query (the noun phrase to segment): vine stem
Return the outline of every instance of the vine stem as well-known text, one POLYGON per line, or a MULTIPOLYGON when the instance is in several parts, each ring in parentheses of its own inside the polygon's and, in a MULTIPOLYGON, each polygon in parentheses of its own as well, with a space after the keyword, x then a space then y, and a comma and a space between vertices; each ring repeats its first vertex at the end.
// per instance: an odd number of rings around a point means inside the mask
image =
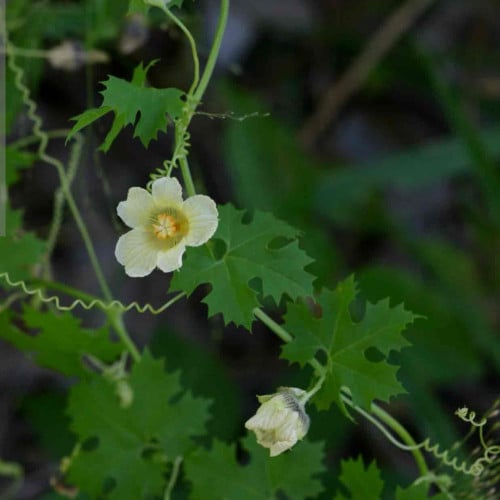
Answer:
MULTIPOLYGON (((50 262, 60 230, 63 218, 63 212, 66 199, 62 187, 59 187, 54 198, 54 205, 52 221, 47 239, 46 249, 44 257, 44 269, 43 276, 47 279, 51 279, 51 266, 50 262)), ((72 184, 80 161, 83 145, 83 140, 81 134, 75 134, 75 143, 71 150, 66 177, 69 187, 72 184)))
MULTIPOLYGON (((208 85, 213 73, 220 50, 227 23, 230 2, 227 0, 221 0, 221 7, 215 36, 211 48, 208 59, 199 82, 193 82, 188 94, 187 103, 187 113, 180 127, 182 135, 178 140, 183 141, 187 130, 198 105, 199 105, 208 85)), ((186 155, 185 153, 180 159, 180 166, 187 192, 189 196, 194 196, 196 192, 186 155)))
MULTIPOLYGON (((21 149, 36 143, 40 141, 40 137, 36 135, 31 135, 17 140, 9 143, 9 147, 16 149, 21 149)), ((45 134, 49 139, 60 138, 60 139, 64 138, 65 139, 70 132, 70 129, 57 129, 45 132, 45 134)))
POLYGON ((290 342, 293 340, 293 336, 287 332, 284 328, 267 315, 263 310, 259 308, 255 308, 253 311, 254 315, 273 331, 275 334, 285 342, 290 342))
POLYGON ((215 35, 205 67, 200 80, 199 75, 199 60, 196 51, 196 45, 194 39, 189 31, 186 27, 163 3, 150 0, 148 3, 161 8, 166 14, 170 18, 176 23, 186 36, 190 44, 193 57, 194 71, 194 78, 186 97, 187 97, 182 116, 175 121, 175 148, 170 164, 173 165, 178 161, 180 166, 182 175, 188 196, 194 196, 196 192, 189 165, 187 158, 187 143, 189 136, 187 131, 191 121, 211 79, 220 50, 221 45, 227 23, 230 0, 221 0, 221 4, 220 13, 215 35))
POLYGON ((178 478, 183 458, 182 456, 177 456, 174 461, 173 468, 168 485, 164 495, 164 500, 171 500, 171 494, 174 488, 178 478))
POLYGON ((139 362, 141 358, 141 355, 137 348, 135 344, 131 339, 126 330, 125 326, 123 322, 123 315, 120 311, 115 309, 113 312, 109 311, 108 316, 114 327, 120 339, 124 345, 130 353, 134 362, 139 362))
POLYGON ((179 27, 186 37, 188 39, 192 54, 193 62, 193 81, 188 93, 190 96, 194 90, 197 86, 199 81, 199 59, 197 53, 196 43, 193 37, 190 32, 181 20, 170 11, 166 6, 162 6, 161 8, 172 21, 179 27))
MULTIPOLYGON (((352 402, 351 398, 346 395, 345 392, 341 394, 341 400, 359 413, 381 430, 392 443, 401 448, 411 452, 414 458, 421 475, 426 476, 430 474, 426 461, 416 442, 407 430, 394 418, 373 402, 370 407, 370 411, 396 434, 400 437, 402 441, 406 444, 407 448, 403 448, 388 432, 382 424, 367 412, 352 402)), ((267 315, 261 308, 255 308, 253 312, 256 318, 260 320, 284 342, 288 343, 293 340, 293 336, 284 328, 267 315)), ((306 399, 309 399, 320 389, 325 377, 325 368, 315 359, 311 359, 310 364, 318 375, 320 377, 318 382, 312 390, 310 396, 306 399)))
POLYGON ((209 55, 205 68, 198 86, 193 96, 196 103, 199 103, 202 98, 210 80, 217 60, 227 23, 230 0, 221 0, 221 5, 218 23, 215 36, 209 55))
POLYGON ((430 472, 424 457, 419 448, 423 445, 418 445, 406 429, 394 418, 380 407, 374 403, 371 404, 370 411, 380 419, 383 423, 389 427, 398 435, 405 445, 404 447, 394 438, 380 422, 367 412, 353 403, 350 397, 342 393, 341 396, 342 401, 353 409, 374 425, 387 437, 390 442, 399 448, 412 453, 418 468, 421 476, 429 476, 430 472))

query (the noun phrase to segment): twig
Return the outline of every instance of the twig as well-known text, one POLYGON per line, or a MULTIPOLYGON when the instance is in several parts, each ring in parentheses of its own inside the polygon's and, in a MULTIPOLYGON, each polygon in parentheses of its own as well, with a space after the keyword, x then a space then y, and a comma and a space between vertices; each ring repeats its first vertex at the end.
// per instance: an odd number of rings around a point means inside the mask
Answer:
POLYGON ((339 80, 330 87, 320 101, 315 111, 306 121, 299 133, 299 138, 304 147, 310 147, 331 122, 335 119, 341 107, 359 88, 373 69, 400 38, 416 20, 435 0, 409 0, 395 10, 369 41, 363 50, 339 80))

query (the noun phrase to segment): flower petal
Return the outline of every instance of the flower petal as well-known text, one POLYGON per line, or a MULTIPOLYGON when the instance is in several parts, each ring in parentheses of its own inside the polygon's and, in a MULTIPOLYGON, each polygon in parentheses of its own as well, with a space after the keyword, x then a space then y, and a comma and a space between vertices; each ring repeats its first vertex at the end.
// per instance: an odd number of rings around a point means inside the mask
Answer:
POLYGON ((210 197, 203 195, 196 195, 185 200, 182 206, 182 210, 189 223, 189 229, 185 239, 186 246, 200 246, 210 239, 216 231, 218 224, 218 212, 216 204, 210 197))
POLYGON ((294 446, 296 444, 296 440, 291 440, 289 441, 280 441, 273 444, 270 448, 270 456, 273 457, 278 456, 278 455, 294 446))
POLYGON ((151 241, 151 235, 147 232, 140 228, 136 228, 121 236, 116 244, 115 255, 119 263, 125 266, 125 273, 131 277, 143 277, 151 273, 156 266, 158 251, 151 241))
POLYGON ((154 181, 152 185, 152 196, 155 203, 159 208, 174 207, 179 207, 182 203, 182 187, 177 179, 169 177, 164 177, 154 181))
POLYGON ((152 211, 154 211, 154 203, 151 194, 145 189, 137 187, 133 187, 129 189, 127 196, 127 200, 119 203, 117 208, 117 212, 120 217, 129 227, 133 228, 147 224, 152 211))
POLYGON ((182 266, 182 257, 185 250, 185 246, 183 242, 167 250, 161 251, 158 254, 157 265, 162 271, 167 272, 171 272, 178 269, 182 266))

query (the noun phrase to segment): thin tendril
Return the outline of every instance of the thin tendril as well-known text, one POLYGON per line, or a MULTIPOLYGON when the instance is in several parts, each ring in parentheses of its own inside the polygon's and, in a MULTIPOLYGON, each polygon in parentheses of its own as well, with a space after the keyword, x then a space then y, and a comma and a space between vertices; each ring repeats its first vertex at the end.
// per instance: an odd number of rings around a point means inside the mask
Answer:
POLYGON ((189 90, 188 94, 191 95, 194 90, 197 86, 199 82, 199 61, 196 47, 196 43, 193 37, 190 32, 181 20, 176 16, 166 7, 162 8, 169 18, 179 27, 186 37, 188 39, 191 50, 193 61, 193 81, 189 90))
POLYGON ((158 315, 170 307, 186 295, 185 292, 181 292, 160 307, 156 308, 149 304, 141 305, 137 302, 125 304, 117 300, 106 301, 78 291, 75 291, 66 286, 54 283, 49 285, 53 288, 57 288, 63 291, 74 295, 78 294, 82 298, 78 298, 68 305, 62 305, 58 296, 45 296, 41 288, 29 288, 25 281, 13 281, 10 277, 8 273, 0 273, 0 279, 4 280, 8 285, 14 288, 19 288, 25 295, 35 296, 44 303, 53 305, 60 311, 71 311, 78 307, 88 310, 98 308, 104 311, 110 311, 117 310, 123 312, 134 310, 139 313, 149 313, 154 315, 158 315))

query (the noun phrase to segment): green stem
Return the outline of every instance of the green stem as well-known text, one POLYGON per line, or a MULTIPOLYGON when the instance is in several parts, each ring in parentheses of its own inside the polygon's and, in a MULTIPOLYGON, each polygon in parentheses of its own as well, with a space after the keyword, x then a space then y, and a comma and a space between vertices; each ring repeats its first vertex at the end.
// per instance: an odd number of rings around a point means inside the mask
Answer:
POLYGON ((293 340, 293 336, 286 331, 282 326, 277 323, 271 318, 261 309, 255 308, 253 311, 254 315, 273 331, 273 332, 285 342, 290 342, 293 340))
POLYGON ((229 9, 229 0, 221 0, 221 6, 218 23, 215 36, 208 59, 199 84, 193 96, 196 102, 199 103, 202 98, 210 80, 218 57, 227 22, 229 9))
POLYGON ((139 362, 141 358, 141 355, 133 341, 131 339, 126 330, 125 326, 123 322, 123 315, 121 311, 114 310, 116 311, 108 311, 107 314, 112 324, 120 339, 130 353, 132 358, 135 362, 139 362))
POLYGON ((112 295, 106 281, 96 254, 94 246, 80 212, 74 199, 67 181, 62 163, 58 160, 48 155, 43 152, 39 157, 45 162, 54 166, 58 172, 62 189, 66 197, 67 202, 85 245, 90 260, 105 299, 109 301, 112 300, 112 295))
MULTIPOLYGON (((162 9, 179 27, 184 33, 189 41, 193 55, 194 67, 194 80, 187 94, 186 104, 184 107, 182 116, 177 119, 175 125, 175 146, 172 158, 168 163, 168 170, 159 175, 167 175, 171 168, 179 163, 187 192, 192 197, 196 192, 187 159, 188 140, 189 136, 187 130, 211 78, 220 49, 227 22, 229 7, 229 0, 221 0, 221 7, 219 19, 214 39, 207 62, 200 80, 199 75, 199 62, 193 37, 183 23, 161 2, 150 0, 149 3, 162 9)), ((153 179, 159 176, 158 174, 153 174, 153 179)))
POLYGON ((173 468, 168 485, 164 495, 164 500, 171 500, 171 494, 174 488, 178 478, 181 464, 182 464, 183 458, 182 456, 177 456, 174 461, 173 468))
POLYGON ((193 81, 189 90, 188 94, 191 95, 193 91, 197 86, 199 81, 199 62, 195 40, 187 28, 178 17, 173 14, 166 6, 163 6, 162 9, 167 15, 181 30, 187 38, 189 42, 192 54, 193 62, 193 81))
MULTIPOLYGON (((43 277, 50 280, 51 274, 51 270, 50 261, 60 230, 62 222, 64 206, 66 199, 62 187, 59 187, 56 192, 54 200, 54 207, 51 225, 46 243, 46 248, 44 256, 44 270, 43 277)), ((80 160, 83 144, 83 140, 80 134, 75 134, 75 143, 71 150, 66 177, 69 186, 71 186, 75 176, 80 160)))
POLYGON ((179 161, 183 178, 186 188, 186 190, 189 196, 195 196, 196 192, 191 174, 187 158, 182 156, 179 161))
POLYGON ((321 388, 322 387, 325 380, 326 375, 325 371, 318 379, 315 385, 311 390, 307 392, 306 396, 302 399, 302 403, 305 405, 321 388))
POLYGON ((370 407, 371 412, 375 415, 395 432, 408 447, 416 447, 410 450, 414 458, 421 475, 425 476, 429 474, 429 470, 422 452, 417 447, 418 445, 408 431, 394 418, 380 407, 373 402, 370 407))
MULTIPOLYGON (((15 149, 22 149, 30 145, 35 144, 40 141, 40 137, 36 135, 29 135, 31 136, 24 137, 20 139, 9 144, 8 146, 15 149)), ((50 139, 61 138, 66 138, 70 130, 68 129, 58 129, 46 132, 45 131, 46 136, 50 139)))

